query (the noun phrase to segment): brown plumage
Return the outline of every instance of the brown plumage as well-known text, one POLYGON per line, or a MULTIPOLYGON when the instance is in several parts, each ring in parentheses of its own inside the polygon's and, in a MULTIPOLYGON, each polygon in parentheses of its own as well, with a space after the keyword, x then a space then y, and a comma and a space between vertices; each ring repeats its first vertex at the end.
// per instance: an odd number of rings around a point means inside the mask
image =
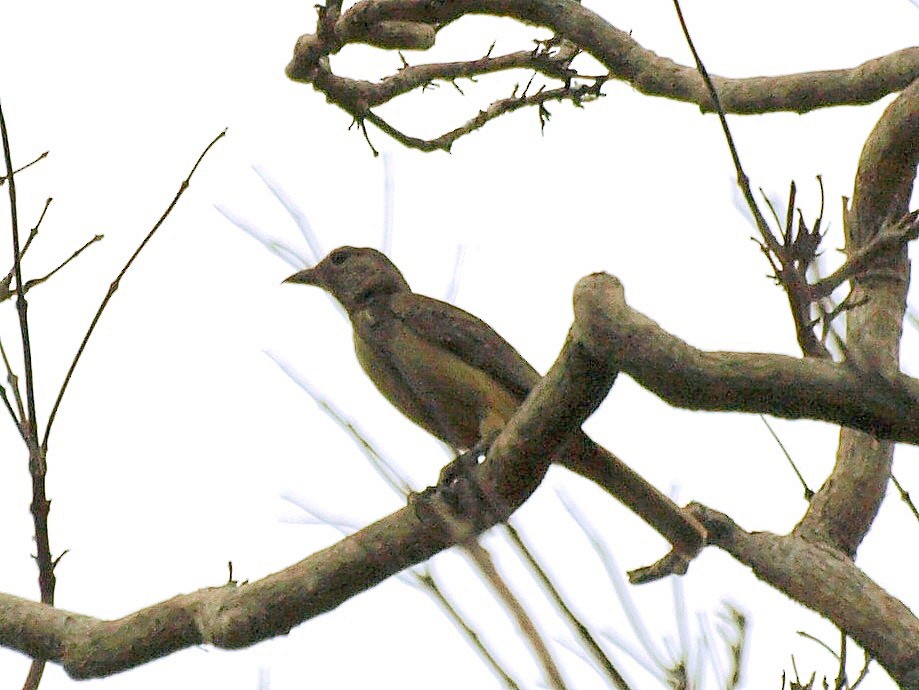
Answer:
MULTIPOLYGON (((458 450, 469 450, 501 429, 541 377, 515 349, 482 320, 450 304, 414 293, 396 266, 383 254, 370 248, 341 247, 330 252, 318 265, 290 276, 284 281, 323 287, 341 303, 352 321, 355 349, 360 364, 382 394, 409 419, 458 450)), ((682 551, 694 551, 700 538, 675 504, 610 453, 580 431, 553 460, 593 480, 626 504, 682 551)))

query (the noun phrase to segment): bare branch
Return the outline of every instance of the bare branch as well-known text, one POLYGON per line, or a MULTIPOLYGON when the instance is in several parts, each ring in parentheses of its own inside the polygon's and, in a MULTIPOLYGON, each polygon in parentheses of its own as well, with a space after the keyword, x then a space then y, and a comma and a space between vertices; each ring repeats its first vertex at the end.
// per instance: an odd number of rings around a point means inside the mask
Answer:
POLYGON ((908 491, 904 488, 895 475, 891 474, 891 480, 900 495, 901 500, 906 504, 916 521, 919 522, 919 512, 908 491))
MULTIPOLYGON (((709 92, 696 70, 655 54, 574 0, 457 0, 447 3, 432 3, 425 0, 361 0, 342 14, 340 2, 319 8, 320 17, 316 34, 303 34, 297 42, 287 73, 292 80, 311 83, 334 103, 356 117, 410 89, 421 88, 438 79, 450 82, 499 70, 525 67, 568 83, 577 74, 569 68, 572 56, 581 50, 591 55, 608 69, 608 78, 623 80, 642 93, 698 104, 704 111, 715 108, 709 92), (523 23, 550 28, 556 35, 529 59, 523 52, 492 59, 490 51, 478 60, 404 68, 378 84, 332 75, 327 58, 348 43, 368 43, 382 47, 425 49, 434 42, 437 31, 466 14, 484 14, 514 18, 523 23), (556 55, 548 49, 562 46, 556 55)), ((870 103, 905 87, 919 76, 919 48, 909 48, 869 61, 855 68, 742 79, 712 78, 724 112, 749 114, 781 111, 802 113, 821 107, 870 103)))
MULTIPOLYGON (((49 151, 45 151, 37 157, 30 162, 23 166, 13 171, 14 175, 28 168, 37 163, 45 158, 49 155, 49 151)), ((6 183, 9 177, 9 174, 0 177, 0 186, 6 183)))
MULTIPOLYGON (((888 106, 866 142, 860 158, 851 211, 847 214, 846 231, 847 254, 857 257, 868 248, 874 254, 870 264, 851 277, 853 307, 847 311, 847 339, 843 349, 848 363, 866 374, 866 389, 880 392, 874 382, 900 376, 900 344, 909 276, 906 248, 902 241, 887 242, 890 229, 906 228, 917 219, 907 213, 919 162, 919 86, 918 79, 888 106), (885 243, 885 251, 877 250, 877 243, 885 243)), ((835 545, 845 553, 853 555, 873 522, 887 489, 892 460, 893 445, 877 439, 898 439, 855 426, 866 434, 843 428, 841 433, 836 466, 812 502, 801 524, 802 533, 835 545)), ((892 405, 910 407, 917 397, 895 384, 886 394, 892 405)))
MULTIPOLYGON (((26 394, 26 412, 19 419, 19 429, 28 449, 30 474, 32 482, 32 498, 30 509, 33 519, 36 548, 35 560, 38 568, 38 580, 42 604, 53 604, 56 581, 54 573, 48 528, 48 515, 51 502, 47 500, 45 481, 47 471, 44 454, 39 446, 31 347, 28 319, 28 310, 22 276, 16 185, 8 132, 3 110, 0 104, 0 139, 2 143, 9 197, 13 256, 17 298, 16 303, 22 346, 26 394)), ((45 664, 39 660, 34 660, 24 685, 24 690, 33 690, 39 686, 45 664)))
MULTIPOLYGON (((38 429, 35 411, 34 388, 28 320, 28 306, 26 301, 21 272, 21 261, 22 253, 20 248, 15 178, 11 158, 8 133, 2 108, 0 105, 0 137, 2 141, 9 195, 14 265, 14 276, 16 283, 17 306, 23 350, 26 396, 26 417, 21 420, 26 433, 26 440, 29 445, 31 457, 33 449, 38 447, 38 429)), ((36 456, 29 458, 35 463, 40 464, 44 461, 36 456)))
POLYGON ((919 655, 916 644, 919 639, 919 621, 901 601, 886 592, 867 576, 843 553, 823 543, 816 543, 796 532, 785 537, 766 532, 745 532, 727 516, 700 504, 693 504, 689 507, 710 532, 710 543, 724 550, 741 563, 751 568, 757 577, 792 598, 824 616, 880 662, 901 688, 919 687, 919 655))
POLYGON ((391 137, 406 146, 424 151, 442 150, 449 151, 453 143, 462 136, 481 128, 488 122, 496 118, 523 108, 535 105, 542 108, 546 102, 569 100, 577 105, 601 97, 600 91, 605 79, 597 79, 594 83, 586 85, 560 87, 556 89, 543 90, 529 96, 518 97, 514 96, 496 101, 487 108, 461 126, 432 140, 425 140, 409 136, 402 133, 371 111, 367 111, 365 118, 391 137))
POLYGON ((101 621, 7 595, 0 595, 0 644, 37 658, 60 663, 73 678, 101 677, 131 668, 190 646, 205 642, 221 648, 240 648, 289 631, 293 626, 333 608, 358 593, 403 570, 506 519, 540 484, 552 459, 570 435, 570 429, 578 428, 609 392, 609 383, 593 375, 598 365, 571 336, 556 362, 521 406, 489 449, 487 461, 475 466, 473 480, 487 501, 459 515, 438 493, 429 494, 423 505, 418 502, 402 509, 279 573, 238 588, 229 585, 175 597, 116 621, 101 621), (448 529, 439 519, 423 519, 421 515, 449 520, 448 529))
POLYGON ((119 286, 121 280, 144 248, 169 215, 189 185, 191 178, 204 158, 213 146, 227 133, 225 129, 213 139, 200 155, 167 208, 142 241, 111 284, 90 324, 65 376, 49 416, 41 446, 43 452, 47 451, 50 431, 63 398, 74 371, 103 312, 119 286))
MULTIPOLYGON (((93 244, 102 240, 104 235, 96 235, 76 250, 65 260, 47 274, 39 278, 27 280, 23 288, 23 293, 28 293, 32 288, 45 282, 72 261, 93 244)), ((0 283, 0 302, 10 298, 16 294, 16 290, 11 289, 10 285, 13 275, 13 270, 0 283)), ((22 251, 23 256, 28 247, 28 242, 22 251)), ((30 235, 30 242, 34 235, 30 235)))
POLYGON ((803 496, 806 501, 810 501, 814 495, 814 491, 808 486, 806 481, 787 449, 764 415, 760 415, 760 418, 780 448, 801 485, 803 489, 803 496))
MULTIPOLYGON (((781 244, 771 230, 757 203, 749 183, 749 178, 742 166, 717 89, 694 45, 678 0, 673 1, 679 22, 696 64, 697 69, 709 93, 714 109, 718 116, 736 173, 737 182, 762 239, 760 245, 774 272, 775 279, 785 289, 799 345, 806 355, 819 358, 829 358, 830 354, 821 341, 815 336, 810 315, 811 304, 813 300, 807 287, 806 271, 814 256, 819 242, 819 228, 816 233, 817 242, 801 241, 812 237, 802 223, 796 235, 793 228, 794 207, 796 191, 794 181, 790 186, 785 227, 781 244)), ((773 216, 777 219, 776 211, 768 204, 773 216)))
MULTIPOLYGON (((1 340, 0 343, 0 351, 7 374, 7 380, 13 395, 18 410, 14 412, 7 401, 7 405, 10 409, 10 412, 16 424, 24 441, 25 439, 26 431, 21 421, 25 419, 25 413, 21 393, 19 389, 18 377, 14 372, 1 340)), ((4 400, 7 396, 4 392, 4 400)))
POLYGON ((484 577, 506 610, 515 622, 523 637, 531 647, 542 670, 548 687, 563 690, 567 687, 559 669, 535 623, 520 600, 507 585, 495 566, 492 556, 477 540, 472 540, 463 545, 463 550, 475 565, 480 574, 484 577))
POLYGON ((645 387, 671 404, 682 408, 763 413, 780 417, 819 419, 861 430, 877 437, 919 444, 919 382, 898 372, 882 375, 848 364, 837 364, 828 360, 802 359, 774 354, 701 351, 665 331, 655 322, 627 305, 621 281, 607 273, 595 273, 578 282, 575 301, 577 337, 595 359, 613 364, 645 387))
POLYGON ((60 264, 46 275, 35 279, 31 279, 27 281, 24 287, 24 293, 36 286, 42 284, 78 257, 84 251, 92 245, 102 240, 104 236, 100 234, 93 237, 87 241, 60 264))
MULTIPOLYGON (((547 571, 540 563, 533 550, 528 546, 515 526, 509 521, 505 527, 512 545, 531 573, 542 587, 560 615, 573 631, 583 649, 606 677, 609 683, 620 690, 630 690, 629 686, 622 674, 602 648, 586 624, 580 620, 568 605, 547 571)), ((583 523, 578 524, 590 538, 591 536, 583 523)))
POLYGON ((845 281, 850 280, 869 269, 874 259, 880 255, 898 250, 908 242, 919 238, 919 211, 913 211, 895 219, 886 220, 879 231, 865 246, 852 250, 844 264, 829 276, 810 286, 813 299, 820 299, 828 296, 845 281))

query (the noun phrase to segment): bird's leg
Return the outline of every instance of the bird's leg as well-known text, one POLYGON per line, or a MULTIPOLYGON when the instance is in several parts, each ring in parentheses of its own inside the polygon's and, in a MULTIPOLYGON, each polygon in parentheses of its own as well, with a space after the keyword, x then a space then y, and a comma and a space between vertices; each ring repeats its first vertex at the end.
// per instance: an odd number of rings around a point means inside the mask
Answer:
POLYGON ((471 449, 459 455, 442 469, 436 486, 441 489, 447 489, 459 479, 471 479, 473 471, 484 457, 486 453, 500 432, 496 431, 479 440, 471 449))
POLYGON ((459 455, 441 470, 436 489, 447 503, 457 514, 469 517, 482 510, 489 511, 489 498, 479 485, 475 475, 475 470, 500 432, 495 431, 484 436, 469 450, 459 455))
POLYGON ((436 493, 456 517, 473 518, 483 510, 488 511, 489 500, 475 478, 474 471, 497 436, 500 431, 496 431, 487 435, 469 450, 460 454, 442 469, 436 486, 429 487, 420 493, 409 495, 409 505, 414 506, 417 516, 423 521, 428 522, 434 519, 433 514, 429 515, 428 505, 436 493))

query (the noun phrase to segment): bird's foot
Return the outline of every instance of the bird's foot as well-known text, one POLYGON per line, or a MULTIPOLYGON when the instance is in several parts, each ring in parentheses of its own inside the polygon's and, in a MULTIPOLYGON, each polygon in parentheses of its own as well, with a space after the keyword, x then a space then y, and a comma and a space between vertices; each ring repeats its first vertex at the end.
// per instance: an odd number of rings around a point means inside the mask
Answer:
POLYGON ((477 447, 459 455, 441 470, 436 487, 442 489, 448 489, 456 482, 471 478, 472 474, 482 458, 484 458, 482 451, 477 447))
POLYGON ((460 455, 442 469, 438 480, 437 489, 447 504, 457 515, 470 518, 482 512, 483 506, 489 506, 488 498, 476 476, 476 470, 479 464, 485 460, 485 455, 497 435, 493 434, 477 443, 472 449, 460 455))
POLYGON ((486 452, 494 439, 494 435, 476 444, 471 450, 459 455, 442 469, 436 486, 428 488, 421 492, 409 496, 409 505, 413 506, 419 519, 428 523, 432 517, 428 508, 435 497, 440 499, 456 518, 468 519, 473 518, 481 512, 482 506, 488 504, 487 497, 475 477, 475 469, 484 460, 486 452))
POLYGON ((442 469, 439 477, 437 486, 442 489, 449 488, 457 479, 471 479, 475 468, 485 459, 485 455, 497 436, 497 432, 479 441, 473 448, 459 455, 442 469))

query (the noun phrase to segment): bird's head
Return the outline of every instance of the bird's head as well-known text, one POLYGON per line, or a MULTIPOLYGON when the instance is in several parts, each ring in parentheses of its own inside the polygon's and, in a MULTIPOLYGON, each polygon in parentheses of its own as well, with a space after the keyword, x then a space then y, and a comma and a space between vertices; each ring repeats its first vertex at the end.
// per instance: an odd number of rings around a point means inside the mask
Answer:
POLYGON ((315 267, 297 272, 285 279, 284 283, 297 283, 321 287, 334 296, 350 314, 375 298, 411 290, 398 268, 381 252, 370 248, 358 248, 345 246, 333 250, 315 267))

